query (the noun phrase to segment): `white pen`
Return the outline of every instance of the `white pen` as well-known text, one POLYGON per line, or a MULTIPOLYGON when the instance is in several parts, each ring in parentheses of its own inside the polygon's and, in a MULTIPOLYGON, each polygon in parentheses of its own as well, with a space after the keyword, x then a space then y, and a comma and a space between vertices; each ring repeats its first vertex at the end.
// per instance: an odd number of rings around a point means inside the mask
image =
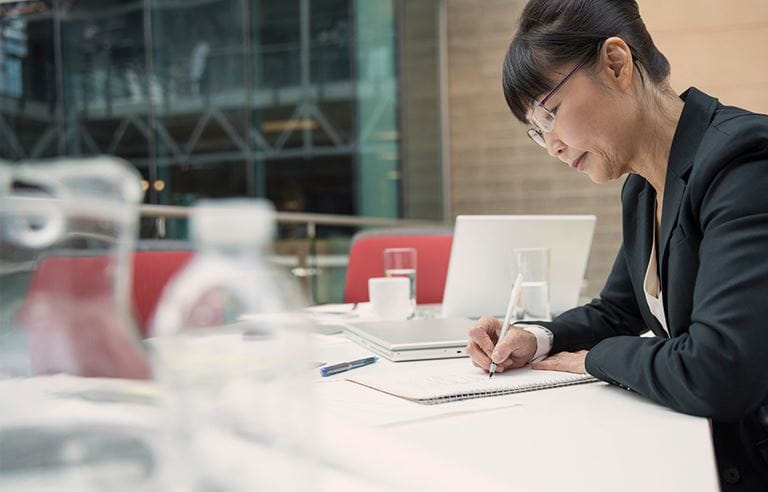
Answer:
MULTIPOLYGON (((507 333, 510 325, 513 312, 518 302, 522 286, 523 278, 522 274, 518 273, 513 286, 510 297, 505 316, 497 343, 498 344, 503 340, 507 333)), ((493 376, 498 365, 491 360, 489 371, 489 380, 493 376)))

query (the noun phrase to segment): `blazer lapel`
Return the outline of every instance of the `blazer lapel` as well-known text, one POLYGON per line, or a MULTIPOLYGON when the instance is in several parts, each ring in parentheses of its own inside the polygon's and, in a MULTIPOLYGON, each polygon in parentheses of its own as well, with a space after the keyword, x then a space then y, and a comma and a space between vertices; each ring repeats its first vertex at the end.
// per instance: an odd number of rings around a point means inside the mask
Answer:
MULTIPOLYGON (((683 193, 687 184, 686 180, 687 174, 683 176, 674 175, 668 171, 666 179, 663 200, 661 229, 659 239, 660 244, 659 265, 663 265, 667 256, 668 245, 673 229, 677 222, 677 218, 683 193)), ((685 167, 689 168, 693 160, 682 163, 685 167)), ((662 287, 664 284, 665 277, 662 274, 662 287)))
POLYGON ((648 261, 650 257, 651 247, 653 221, 653 204, 655 199, 655 195, 650 184, 646 182, 645 186, 637 197, 637 215, 633 223, 632 234, 635 234, 634 243, 635 268, 639 278, 643 280, 648 265, 648 261))
POLYGON ((718 103, 717 99, 712 98, 693 88, 691 88, 680 97, 685 100, 685 105, 673 139, 666 176, 662 209, 661 228, 659 240, 660 251, 659 256, 660 277, 662 288, 666 285, 667 269, 667 259, 669 242, 677 220, 678 213, 694 158, 700 143, 710 123, 718 103))

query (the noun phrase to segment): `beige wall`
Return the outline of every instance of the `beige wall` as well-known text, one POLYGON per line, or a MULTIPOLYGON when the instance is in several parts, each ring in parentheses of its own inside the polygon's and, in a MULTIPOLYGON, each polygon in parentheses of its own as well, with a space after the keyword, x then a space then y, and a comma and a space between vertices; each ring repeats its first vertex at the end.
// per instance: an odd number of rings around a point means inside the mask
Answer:
POLYGON ((401 141, 403 161, 403 217, 421 219, 439 220, 443 218, 442 175, 440 171, 441 149, 440 121, 438 3, 433 0, 398 0, 400 43, 399 47, 401 79, 400 87, 401 107, 401 141))
POLYGON ((679 0, 675 1, 653 0, 639 0, 641 14, 658 47, 668 58, 672 67, 672 86, 680 92, 693 85, 718 98, 725 104, 734 105, 768 114, 768 0, 679 0))
MULTIPOLYGON (((598 185, 550 157, 527 138, 524 126, 515 121, 506 107, 501 90, 501 62, 525 2, 516 0, 445 0, 446 11, 449 161, 450 171, 451 214, 474 213, 595 213, 599 218, 587 273, 587 295, 596 295, 608 274, 621 238, 619 194, 622 182, 598 185)), ((737 0, 729 3, 719 0, 640 0, 641 13, 658 46, 671 59, 673 88, 681 91, 693 84, 726 102, 761 112, 768 111, 768 0, 737 0)))

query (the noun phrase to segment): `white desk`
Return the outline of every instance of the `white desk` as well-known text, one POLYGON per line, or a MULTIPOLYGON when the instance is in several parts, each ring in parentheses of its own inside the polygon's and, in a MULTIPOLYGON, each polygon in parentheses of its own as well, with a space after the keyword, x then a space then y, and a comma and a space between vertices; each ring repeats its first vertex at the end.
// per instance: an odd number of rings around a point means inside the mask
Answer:
MULTIPOLYGON (((484 492, 499 490, 542 491, 719 491, 708 420, 675 413, 629 392, 601 383, 432 405, 421 405, 345 381, 346 372, 325 379, 313 368, 313 396, 319 466, 310 481, 313 490, 333 491, 358 490, 478 490, 484 492)), ((81 378, 44 378, 0 382, 0 427, 79 422, 122 423, 156 435, 159 422, 154 407, 81 397, 67 398, 66 393, 81 394, 97 382, 81 378)), ((339 335, 314 335, 315 359, 333 363, 371 355, 367 350, 339 335)), ((265 463, 264 456, 243 443, 232 446, 211 446, 211 451, 221 466, 247 467, 265 463)), ((41 490, 28 476, 10 476, 0 471, 0 483, 16 490, 41 490), (18 484, 36 485, 25 489, 18 484)), ((421 366, 439 366, 442 361, 405 362, 417 372, 421 366)), ((374 371, 393 362, 383 360, 355 371, 374 371)), ((59 481, 48 481, 51 490, 66 490, 59 481)), ((232 474, 234 483, 243 482, 240 472, 232 474)))
MULTIPOLYGON (((485 477, 492 484, 512 490, 552 491, 573 490, 608 491, 678 491, 682 490, 717 491, 719 487, 708 420, 674 412, 635 394, 601 382, 547 390, 433 405, 421 405, 345 381, 343 373, 329 378, 318 378, 315 395, 319 411, 332 414, 342 419, 385 430, 388 436, 446 463, 463 468, 463 475, 485 477)), ((317 337, 317 358, 332 363, 369 355, 368 351, 344 339, 342 335, 317 337)), ((375 371, 378 366, 395 363, 383 361, 354 371, 375 371)), ((439 365, 441 361, 412 362, 415 372, 422 365, 439 365)), ((381 466, 388 466, 386 457, 381 457, 381 466)), ((457 485, 475 488, 472 483, 457 485)))

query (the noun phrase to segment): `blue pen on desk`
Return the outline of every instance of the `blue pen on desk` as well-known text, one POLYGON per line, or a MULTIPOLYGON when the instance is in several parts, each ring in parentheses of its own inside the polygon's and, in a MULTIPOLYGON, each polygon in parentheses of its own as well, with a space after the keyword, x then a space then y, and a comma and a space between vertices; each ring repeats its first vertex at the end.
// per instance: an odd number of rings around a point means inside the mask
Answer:
POLYGON ((380 359, 376 356, 337 364, 321 368, 320 372, 323 377, 329 376, 367 365, 374 363, 380 359))

